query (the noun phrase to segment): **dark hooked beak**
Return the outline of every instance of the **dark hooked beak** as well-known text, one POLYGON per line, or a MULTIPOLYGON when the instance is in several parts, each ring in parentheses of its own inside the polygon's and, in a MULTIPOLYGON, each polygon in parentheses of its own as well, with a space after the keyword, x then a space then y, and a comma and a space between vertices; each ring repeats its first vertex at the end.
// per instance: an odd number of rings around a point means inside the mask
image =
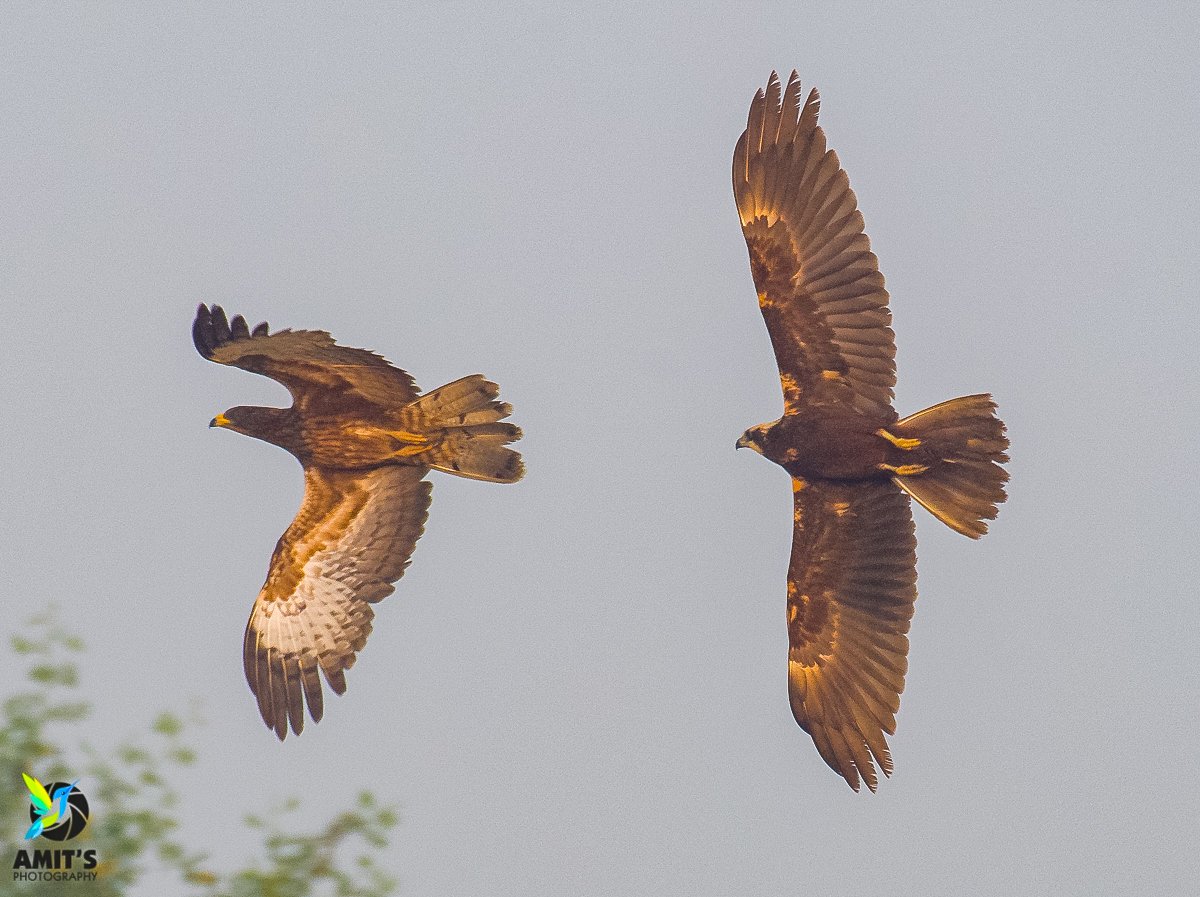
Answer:
POLYGON ((210 428, 217 427, 224 427, 228 426, 230 422, 228 418, 223 414, 219 414, 210 421, 209 426, 210 428))

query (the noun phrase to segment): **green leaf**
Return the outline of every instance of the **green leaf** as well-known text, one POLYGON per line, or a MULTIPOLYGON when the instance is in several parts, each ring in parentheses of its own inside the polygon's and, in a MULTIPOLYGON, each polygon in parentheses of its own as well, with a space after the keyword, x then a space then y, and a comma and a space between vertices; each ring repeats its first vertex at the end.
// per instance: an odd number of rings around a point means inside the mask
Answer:
POLYGON ((175 737, 181 734, 183 730, 183 722, 176 716, 168 712, 160 714, 156 719, 153 725, 154 731, 168 737, 175 737))
POLYGON ((55 684, 73 687, 77 685, 78 680, 76 668, 71 665, 57 665, 43 664, 31 668, 27 675, 33 681, 45 684, 55 684))
POLYGON ((19 636, 12 636, 10 640, 11 646, 15 653, 22 654, 34 653, 43 650, 39 644, 23 637, 19 636))
POLYGON ((81 638, 71 635, 73 636, 66 636, 63 640, 63 645, 69 650, 76 652, 81 652, 86 648, 85 643, 81 638))
POLYGON ((168 750, 167 757, 174 762, 183 765, 187 765, 196 761, 197 757, 196 753, 188 748, 181 747, 168 750))

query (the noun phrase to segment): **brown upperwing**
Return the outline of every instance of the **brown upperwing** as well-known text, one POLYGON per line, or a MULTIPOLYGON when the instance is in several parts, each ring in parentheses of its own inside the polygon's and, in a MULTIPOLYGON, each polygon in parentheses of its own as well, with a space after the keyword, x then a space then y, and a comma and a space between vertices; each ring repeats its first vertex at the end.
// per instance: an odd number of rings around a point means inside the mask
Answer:
POLYGON ((219 304, 210 308, 201 304, 192 328, 194 343, 202 356, 216 362, 235 366, 270 377, 285 385, 291 393, 298 411, 345 411, 358 401, 385 408, 393 408, 416 399, 418 392, 411 376, 368 350, 339 346, 325 331, 285 330, 270 334, 265 321, 251 331, 241 314, 229 321, 219 304))
POLYGON ((839 401, 880 418, 896 419, 891 406, 895 381, 895 350, 887 293, 848 179, 817 122, 819 98, 814 88, 801 108, 799 79, 794 71, 781 98, 779 78, 772 72, 766 93, 759 89, 750 109, 747 128, 737 143, 733 160, 733 185, 760 304, 773 345, 784 390, 785 413, 794 413, 806 404, 839 401))
POLYGON ((329 471, 305 468, 305 495, 299 513, 277 544, 266 581, 253 607, 244 638, 244 671, 265 723, 283 740, 289 725, 297 735, 303 730, 305 699, 314 722, 322 719, 323 703, 318 667, 335 693, 345 691, 344 669, 352 666, 372 627, 372 604, 389 595, 408 563, 427 517, 432 486, 423 480, 427 467, 394 465, 363 471, 329 471))
POLYGON ((810 733, 823 759, 857 792, 861 777, 873 792, 878 782, 871 756, 885 775, 891 775, 892 763, 884 733, 893 734, 907 667, 908 632, 916 598, 915 538, 909 498, 891 481, 849 482, 793 480, 795 524, 788 578, 789 691, 793 713, 800 726, 810 733))

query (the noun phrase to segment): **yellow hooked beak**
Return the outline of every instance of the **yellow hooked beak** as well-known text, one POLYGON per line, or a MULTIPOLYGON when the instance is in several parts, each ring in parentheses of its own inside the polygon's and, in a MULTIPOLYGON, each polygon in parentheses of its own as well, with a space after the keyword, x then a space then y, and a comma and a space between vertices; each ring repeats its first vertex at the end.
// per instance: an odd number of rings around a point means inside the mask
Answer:
POLYGON ((227 417, 222 413, 220 413, 210 421, 209 427, 228 427, 231 423, 227 417))

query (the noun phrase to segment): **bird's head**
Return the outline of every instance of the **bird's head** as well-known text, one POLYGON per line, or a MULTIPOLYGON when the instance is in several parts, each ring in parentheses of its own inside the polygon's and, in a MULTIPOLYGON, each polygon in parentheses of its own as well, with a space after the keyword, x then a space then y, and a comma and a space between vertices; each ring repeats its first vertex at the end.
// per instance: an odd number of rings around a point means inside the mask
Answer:
POLYGON ((223 428, 268 441, 276 441, 269 437, 282 429, 290 415, 290 409, 249 406, 238 406, 229 409, 213 418, 208 426, 223 428))
POLYGON ((759 425, 747 429, 737 441, 736 448, 749 448, 760 454, 764 454, 764 447, 766 439, 766 433, 768 425, 759 425))
POLYGON ((255 409, 239 406, 227 410, 215 416, 209 423, 209 428, 224 428, 239 432, 246 433, 252 415, 246 413, 255 409))

